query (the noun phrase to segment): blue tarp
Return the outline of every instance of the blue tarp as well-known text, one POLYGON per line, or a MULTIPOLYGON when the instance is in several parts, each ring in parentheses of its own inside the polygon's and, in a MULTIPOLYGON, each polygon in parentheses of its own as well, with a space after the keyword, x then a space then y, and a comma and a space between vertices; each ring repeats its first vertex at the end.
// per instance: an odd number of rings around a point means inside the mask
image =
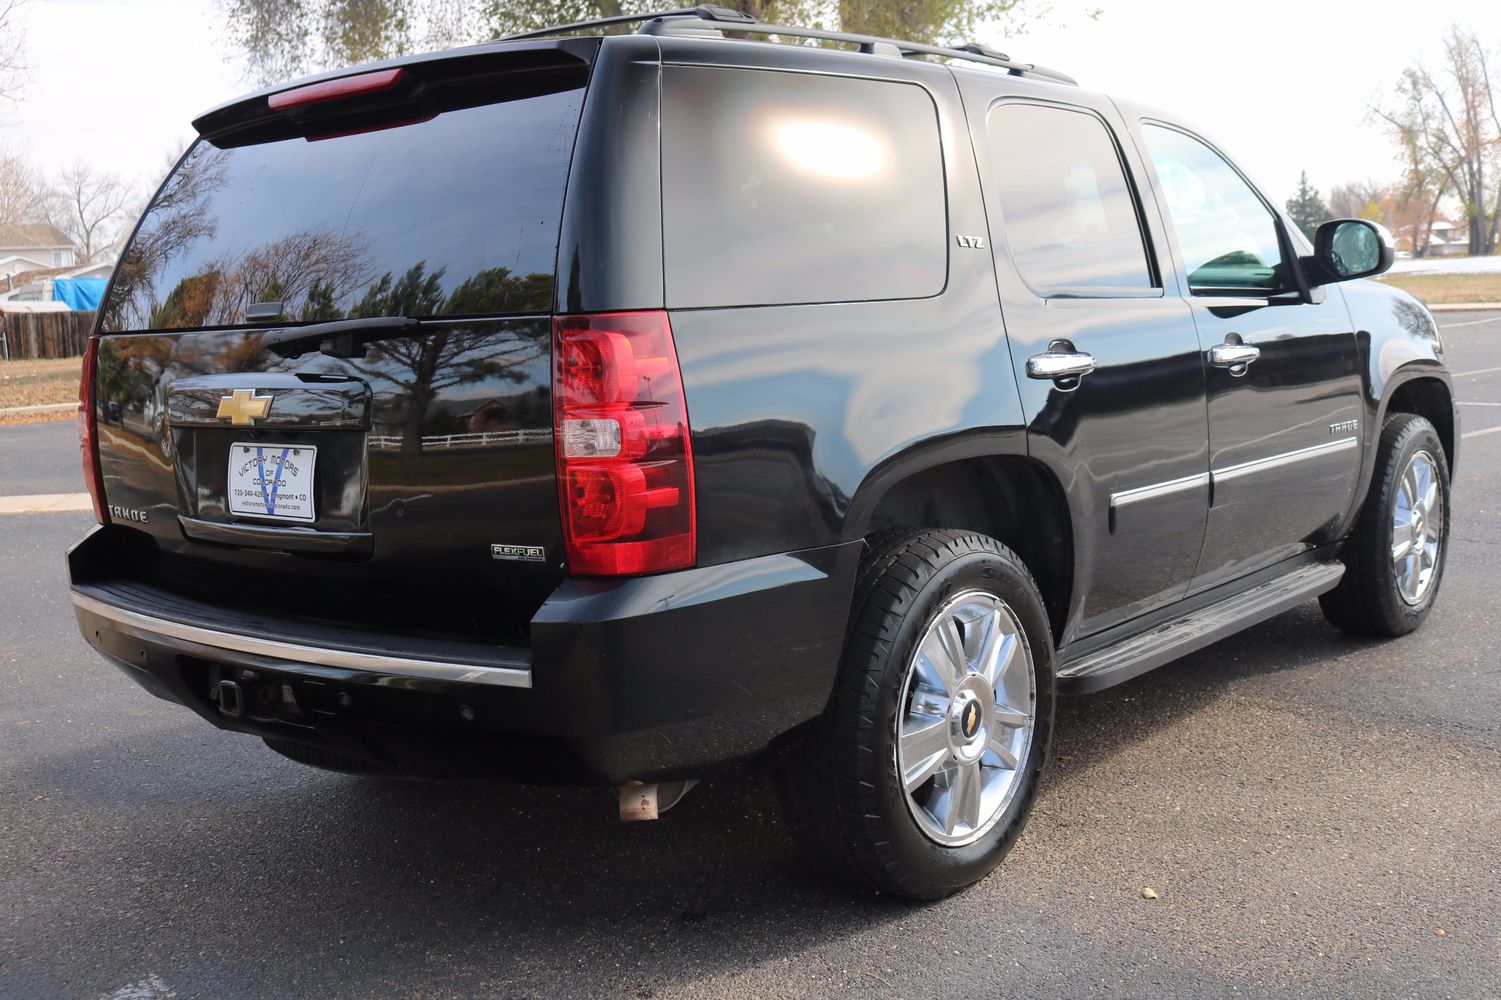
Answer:
POLYGON ((100 277, 84 277, 68 279, 53 279, 53 299, 64 303, 72 310, 94 310, 98 309, 107 285, 108 279, 100 277))

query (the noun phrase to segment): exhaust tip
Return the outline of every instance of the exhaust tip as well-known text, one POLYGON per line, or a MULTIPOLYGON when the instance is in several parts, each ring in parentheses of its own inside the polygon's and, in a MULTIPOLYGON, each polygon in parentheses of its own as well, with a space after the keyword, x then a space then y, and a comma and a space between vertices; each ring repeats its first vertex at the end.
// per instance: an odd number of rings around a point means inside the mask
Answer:
POLYGON ((698 778, 689 780, 646 784, 634 782, 619 787, 619 817, 622 822, 630 822, 655 820, 679 802, 698 782, 698 778))

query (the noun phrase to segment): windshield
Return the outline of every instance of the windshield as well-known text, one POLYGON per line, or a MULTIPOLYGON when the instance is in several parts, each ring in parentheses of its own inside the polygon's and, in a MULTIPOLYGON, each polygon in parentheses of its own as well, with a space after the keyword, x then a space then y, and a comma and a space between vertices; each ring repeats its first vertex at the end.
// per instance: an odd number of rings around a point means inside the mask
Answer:
POLYGON ((274 322, 311 322, 366 316, 479 315, 551 311, 564 187, 584 91, 577 88, 443 113, 427 121, 351 135, 312 140, 299 138, 222 149, 202 139, 193 146, 148 209, 120 264, 101 322, 104 332, 246 326, 249 307, 274 322))

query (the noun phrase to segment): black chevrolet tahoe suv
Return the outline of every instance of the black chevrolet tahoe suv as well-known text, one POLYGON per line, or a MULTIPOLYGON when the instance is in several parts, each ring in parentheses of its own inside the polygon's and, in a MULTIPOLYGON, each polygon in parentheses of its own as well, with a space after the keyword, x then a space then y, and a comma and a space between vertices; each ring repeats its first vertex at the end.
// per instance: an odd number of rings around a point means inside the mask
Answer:
POLYGON ((84 636, 150 692, 315 767, 412 776, 485 775, 618 786, 623 816, 652 818, 699 778, 759 765, 774 772, 792 834, 822 866, 857 884, 908 898, 935 898, 975 882, 995 866, 1021 830, 1049 752, 1056 696, 1111 686, 1315 597, 1338 628, 1383 637, 1412 631, 1432 609, 1444 566, 1458 425, 1436 323, 1414 298, 1362 278, 1391 266, 1386 232, 1354 219, 1326 223, 1311 244, 1213 141, 1172 115, 1080 89, 1069 77, 976 45, 959 49, 761 24, 730 10, 700 8, 562 29, 315 77, 219 106, 194 121, 199 136, 150 203, 119 264, 88 348, 79 417, 84 466, 99 522, 69 553, 73 603, 84 636))

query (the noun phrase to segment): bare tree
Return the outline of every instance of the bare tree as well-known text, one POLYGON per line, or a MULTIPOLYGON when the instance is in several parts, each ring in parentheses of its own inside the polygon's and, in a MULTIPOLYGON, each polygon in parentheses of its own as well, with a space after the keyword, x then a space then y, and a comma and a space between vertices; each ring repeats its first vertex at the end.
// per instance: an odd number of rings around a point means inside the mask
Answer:
POLYGON ((16 100, 25 78, 28 67, 25 62, 25 37, 21 14, 28 0, 0 0, 0 102, 16 100))
POLYGON ((1404 178, 1397 199, 1399 211, 1410 219, 1411 250, 1416 257, 1426 255, 1434 224, 1438 218, 1440 207, 1450 193, 1448 176, 1434 158, 1414 137, 1398 141, 1405 158, 1404 178))
MULTIPOLYGON (((503 34, 576 21, 650 11, 664 6, 657 0, 216 0, 229 22, 229 35, 247 55, 250 73, 259 83, 272 83, 315 70, 413 52, 481 41, 503 34)), ((727 0, 727 4, 762 21, 808 24, 895 35, 917 41, 968 40, 980 24, 1003 19, 1014 25, 1025 8, 1045 17, 1052 7, 1047 0, 906 0, 898 4, 882 0, 727 0)))
POLYGON ((1413 164, 1423 171, 1436 171, 1461 201, 1468 222, 1470 254, 1489 254, 1496 246, 1498 213, 1501 208, 1501 118, 1496 90, 1501 88, 1501 81, 1493 77, 1494 58, 1473 31, 1453 25, 1445 38, 1443 59, 1437 70, 1421 62, 1404 71, 1396 87, 1396 107, 1376 110, 1413 164))
POLYGON ((35 169, 23 153, 0 148, 0 224, 19 224, 43 222, 48 221, 49 193, 35 169))
POLYGON ((162 326, 152 318, 161 308, 159 281, 175 259, 198 240, 212 238, 217 224, 207 210, 211 194, 225 182, 225 152, 203 143, 185 158, 150 203, 151 210, 115 271, 113 294, 109 297, 104 322, 109 329, 141 328, 143 324, 162 326))
POLYGON ((1373 179, 1332 186, 1328 198, 1328 207, 1332 218, 1364 218, 1384 224, 1388 223, 1383 205, 1388 201, 1390 193, 1388 186, 1373 179))
POLYGON ((73 240, 83 263, 88 263, 99 251, 108 246, 124 222, 125 211, 133 196, 131 187, 114 174, 97 172, 81 159, 64 171, 55 190, 57 223, 73 240))
POLYGON ((302 231, 285 236, 272 243, 252 248, 231 261, 222 261, 208 268, 216 277, 210 322, 226 325, 241 322, 249 305, 264 301, 282 301, 287 312, 296 316, 311 297, 320 297, 339 302, 371 278, 369 256, 362 238, 333 232, 302 231))

